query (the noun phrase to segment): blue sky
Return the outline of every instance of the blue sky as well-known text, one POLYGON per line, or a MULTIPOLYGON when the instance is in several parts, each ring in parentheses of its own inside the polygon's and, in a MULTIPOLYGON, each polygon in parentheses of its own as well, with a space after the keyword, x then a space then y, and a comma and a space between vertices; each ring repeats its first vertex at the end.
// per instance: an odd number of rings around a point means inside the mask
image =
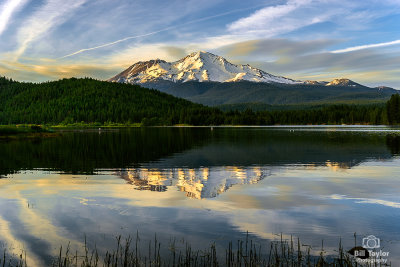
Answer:
POLYGON ((138 0, 134 1, 122 0, 0 0, 0 75, 26 81, 43 81, 69 77, 79 77, 88 76, 100 79, 107 79, 137 61, 158 58, 174 61, 193 51, 204 50, 223 56, 235 63, 251 64, 273 74, 304 80, 330 80, 334 78, 345 77, 370 86, 385 85, 400 89, 400 0, 331 1, 323 0, 256 1, 222 0, 138 0))

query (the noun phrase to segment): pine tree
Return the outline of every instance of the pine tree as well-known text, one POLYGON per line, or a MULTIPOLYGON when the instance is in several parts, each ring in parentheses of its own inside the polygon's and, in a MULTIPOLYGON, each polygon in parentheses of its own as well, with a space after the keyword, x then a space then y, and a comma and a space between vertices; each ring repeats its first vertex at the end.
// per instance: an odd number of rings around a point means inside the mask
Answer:
POLYGON ((394 94, 396 95, 392 95, 390 99, 387 103, 387 113, 389 124, 399 124, 400 122, 400 95, 398 94, 394 94))

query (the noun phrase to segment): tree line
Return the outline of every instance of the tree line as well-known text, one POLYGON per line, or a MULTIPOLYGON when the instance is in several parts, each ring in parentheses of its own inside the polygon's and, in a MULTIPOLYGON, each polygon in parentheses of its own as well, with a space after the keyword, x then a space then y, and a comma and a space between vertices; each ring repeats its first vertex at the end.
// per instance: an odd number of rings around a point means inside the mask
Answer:
POLYGON ((42 83, 32 83, 16 82, 0 76, 0 124, 16 124, 25 123, 54 125, 58 124, 91 123, 105 124, 110 123, 119 123, 128 124, 139 123, 144 126, 185 124, 192 125, 268 125, 285 124, 289 125, 298 124, 400 124, 400 98, 398 94, 392 96, 387 103, 366 105, 344 104, 333 104, 310 109, 292 110, 263 110, 255 111, 248 109, 241 111, 223 111, 219 109, 198 104, 163 93, 159 91, 145 88, 135 85, 105 82, 89 78, 79 79, 74 78, 42 83))

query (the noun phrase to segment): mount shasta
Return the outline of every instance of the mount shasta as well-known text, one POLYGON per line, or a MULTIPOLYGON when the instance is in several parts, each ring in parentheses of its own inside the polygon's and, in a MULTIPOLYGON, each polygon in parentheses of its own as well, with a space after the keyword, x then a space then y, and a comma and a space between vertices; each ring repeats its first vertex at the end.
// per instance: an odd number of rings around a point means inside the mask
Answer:
POLYGON ((134 83, 141 83, 156 82, 161 80, 165 80, 175 82, 186 82, 190 81, 207 82, 236 82, 241 81, 264 82, 272 82, 290 84, 298 83, 291 79, 272 75, 249 65, 238 65, 230 63, 224 58, 207 52, 199 51, 191 54, 175 62, 168 62, 159 59, 136 63, 118 75, 110 79, 110 81, 134 83))
POLYGON ((280 76, 276 76, 248 65, 233 64, 222 57, 207 52, 199 51, 191 54, 175 62, 168 62, 159 59, 138 62, 107 81, 114 82, 135 84, 154 89, 187 99, 191 101, 208 105, 236 104, 241 103, 286 104, 316 104, 336 102, 348 102, 360 103, 373 101, 384 101, 398 91, 392 88, 384 87, 372 88, 359 84, 348 79, 336 79, 330 82, 308 81, 300 81, 280 76))

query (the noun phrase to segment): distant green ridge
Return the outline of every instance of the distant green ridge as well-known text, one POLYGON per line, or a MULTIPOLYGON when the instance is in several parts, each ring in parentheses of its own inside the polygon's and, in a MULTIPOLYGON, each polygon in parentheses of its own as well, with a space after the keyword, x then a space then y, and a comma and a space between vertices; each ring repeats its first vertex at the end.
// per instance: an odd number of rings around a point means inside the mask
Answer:
POLYGON ((198 103, 211 106, 216 106, 228 104, 253 103, 259 103, 271 105, 301 105, 336 104, 365 104, 373 102, 385 102, 394 94, 399 91, 390 88, 372 88, 360 85, 354 86, 344 86, 342 85, 332 86, 305 84, 290 84, 268 83, 261 83, 245 81, 237 82, 227 82, 223 83, 215 82, 193 82, 175 83, 167 81, 159 81, 161 82, 148 83, 141 85, 145 87, 157 89, 163 92, 198 103))

